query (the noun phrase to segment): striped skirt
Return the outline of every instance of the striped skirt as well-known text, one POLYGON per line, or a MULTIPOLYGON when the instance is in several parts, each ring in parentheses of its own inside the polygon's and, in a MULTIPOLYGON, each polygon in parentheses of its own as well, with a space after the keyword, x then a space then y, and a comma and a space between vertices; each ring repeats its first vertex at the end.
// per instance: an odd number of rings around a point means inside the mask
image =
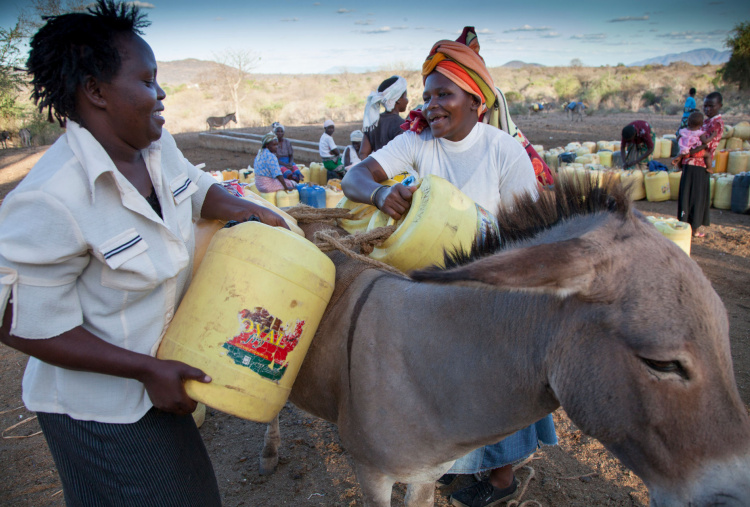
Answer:
POLYGON ((38 413, 38 418, 62 481, 66 505, 70 507, 87 506, 111 506, 134 507, 143 506, 208 507, 221 505, 218 487, 211 462, 196 426, 191 416, 179 416, 152 408, 143 418, 133 424, 114 424, 76 420, 64 414, 38 413))

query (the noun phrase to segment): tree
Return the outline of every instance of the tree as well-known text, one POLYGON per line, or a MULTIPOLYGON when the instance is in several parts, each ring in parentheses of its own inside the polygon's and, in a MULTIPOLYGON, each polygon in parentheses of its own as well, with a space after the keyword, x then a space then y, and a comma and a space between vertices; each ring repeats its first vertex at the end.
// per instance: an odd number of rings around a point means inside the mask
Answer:
POLYGON ((20 109, 16 103, 19 94, 24 84, 24 75, 19 67, 21 60, 19 46, 23 38, 20 23, 18 23, 11 29, 0 28, 0 115, 4 122, 15 119, 20 113, 20 109))
POLYGON ((728 62, 720 71, 724 81, 728 83, 736 83, 741 90, 750 88, 750 22, 742 22, 734 27, 724 45, 732 50, 732 54, 728 62))
POLYGON ((241 102, 246 98, 246 94, 243 93, 242 84, 249 76, 249 72, 255 68, 260 58, 250 51, 246 50, 227 50, 222 54, 215 57, 215 61, 220 64, 218 72, 218 79, 228 94, 233 105, 238 127, 242 125, 240 109, 241 102))
POLYGON ((575 58, 571 60, 569 66, 578 68, 579 67, 583 67, 583 63, 581 59, 577 58, 575 58))

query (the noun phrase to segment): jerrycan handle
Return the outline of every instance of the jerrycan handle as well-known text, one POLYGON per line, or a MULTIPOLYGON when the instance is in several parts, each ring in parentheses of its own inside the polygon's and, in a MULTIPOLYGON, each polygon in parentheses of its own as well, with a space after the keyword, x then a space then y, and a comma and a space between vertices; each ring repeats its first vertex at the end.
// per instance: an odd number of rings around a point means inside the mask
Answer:
POLYGON ((370 207, 372 205, 365 203, 360 203, 360 204, 349 210, 352 215, 354 215, 354 219, 357 219, 361 217, 356 217, 357 213, 358 214, 370 207))
MULTIPOLYGON (((235 226, 243 222, 236 221, 234 220, 230 220, 221 228, 230 228, 235 226)), ((244 222, 250 222, 254 221, 257 222, 261 222, 260 218, 258 216, 254 215, 250 215, 247 219, 244 220, 244 222)))

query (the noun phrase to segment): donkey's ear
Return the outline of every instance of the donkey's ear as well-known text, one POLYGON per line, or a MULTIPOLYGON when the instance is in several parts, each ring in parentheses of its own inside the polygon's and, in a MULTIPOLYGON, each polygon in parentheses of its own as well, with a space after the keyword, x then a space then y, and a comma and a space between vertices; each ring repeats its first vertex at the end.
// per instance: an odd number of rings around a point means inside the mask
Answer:
POLYGON ((592 242, 578 238, 570 240, 504 251, 481 259, 466 265, 448 270, 427 269, 410 273, 414 280, 439 283, 478 282, 495 286, 500 288, 548 293, 564 297, 574 294, 587 295, 596 276, 595 269, 597 250, 592 242))

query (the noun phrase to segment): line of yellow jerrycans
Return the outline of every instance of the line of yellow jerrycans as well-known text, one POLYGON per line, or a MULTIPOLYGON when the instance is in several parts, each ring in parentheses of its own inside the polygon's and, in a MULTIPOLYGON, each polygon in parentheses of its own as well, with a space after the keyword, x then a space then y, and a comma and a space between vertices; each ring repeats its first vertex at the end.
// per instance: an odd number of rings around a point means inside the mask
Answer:
MULTIPOLYGON (((211 383, 186 382, 186 392, 196 401, 242 418, 263 422, 269 422, 284 405, 333 290, 336 270, 330 259, 306 239, 293 218, 266 200, 250 192, 246 198, 280 213, 292 230, 273 228, 257 222, 246 222, 226 229, 219 222, 202 220, 197 223, 193 279, 159 347, 156 357, 181 361, 201 369, 213 378, 211 383)), ((496 227, 493 216, 444 179, 434 176, 428 176, 416 183, 410 212, 395 224, 397 228, 391 237, 373 251, 372 256, 406 271, 442 263, 443 249, 452 246, 469 247, 477 232, 496 227)), ((374 207, 342 199, 338 205, 354 212, 355 218, 340 222, 346 230, 356 232, 390 224, 392 220, 374 207)), ((395 185, 401 176, 384 184, 395 185)))

